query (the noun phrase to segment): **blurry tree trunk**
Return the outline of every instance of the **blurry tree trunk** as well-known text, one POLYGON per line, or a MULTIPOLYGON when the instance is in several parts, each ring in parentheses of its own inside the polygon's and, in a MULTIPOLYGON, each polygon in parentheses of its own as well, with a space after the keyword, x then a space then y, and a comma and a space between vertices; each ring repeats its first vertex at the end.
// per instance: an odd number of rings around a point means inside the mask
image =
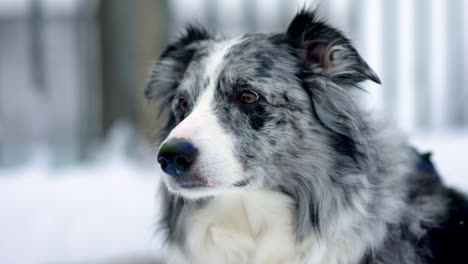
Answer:
POLYGON ((137 97, 137 128, 148 139, 152 141, 155 134, 159 129, 161 120, 156 118, 157 114, 156 106, 154 103, 150 104, 144 100, 143 91, 146 87, 147 80, 151 67, 158 58, 167 43, 168 37, 168 31, 170 19, 168 1, 164 0, 146 0, 142 1, 137 1, 137 11, 138 15, 136 19, 138 39, 143 40, 137 43, 138 54, 137 77, 137 86, 135 90, 137 97))
POLYGON ((102 133, 105 134, 116 120, 125 120, 129 121, 145 134, 149 135, 149 124, 154 119, 154 112, 149 111, 144 100, 143 93, 150 67, 161 51, 162 46, 166 39, 167 2, 162 0, 141 0, 137 1, 119 0, 102 0, 101 5, 102 62, 103 83, 102 102, 103 109, 102 113, 103 127, 102 133))

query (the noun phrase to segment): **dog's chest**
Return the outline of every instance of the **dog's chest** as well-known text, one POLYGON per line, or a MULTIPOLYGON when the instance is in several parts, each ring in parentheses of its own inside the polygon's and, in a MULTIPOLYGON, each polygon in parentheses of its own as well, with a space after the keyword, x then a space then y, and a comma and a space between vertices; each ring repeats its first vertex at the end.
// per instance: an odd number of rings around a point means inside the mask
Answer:
POLYGON ((296 239, 294 230, 292 213, 293 207, 293 201, 284 194, 268 191, 233 194, 218 197, 210 201, 207 206, 194 212, 186 220, 186 237, 185 246, 191 263, 249 263, 256 264, 271 263, 297 263, 296 239))

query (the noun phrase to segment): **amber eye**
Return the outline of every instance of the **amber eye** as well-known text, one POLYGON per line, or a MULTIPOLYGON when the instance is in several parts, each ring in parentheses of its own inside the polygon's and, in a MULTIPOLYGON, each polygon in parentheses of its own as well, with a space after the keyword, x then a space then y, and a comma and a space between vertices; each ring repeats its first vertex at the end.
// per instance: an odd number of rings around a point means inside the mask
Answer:
POLYGON ((184 97, 180 97, 178 100, 178 102, 180 110, 181 110, 185 112, 188 108, 188 104, 185 98, 184 97))
POLYGON ((258 99, 258 96, 254 93, 249 91, 245 91, 241 93, 239 97, 239 101, 243 104, 251 104, 255 103, 258 99))

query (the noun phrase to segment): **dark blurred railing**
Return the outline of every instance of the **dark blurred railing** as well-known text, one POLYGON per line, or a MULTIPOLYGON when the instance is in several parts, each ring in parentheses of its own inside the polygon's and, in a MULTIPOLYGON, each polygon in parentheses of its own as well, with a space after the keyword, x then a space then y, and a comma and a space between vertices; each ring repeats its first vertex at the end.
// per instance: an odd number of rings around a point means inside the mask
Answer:
POLYGON ((106 135, 115 122, 123 120, 138 128, 148 127, 147 120, 154 121, 154 116, 143 110, 146 106, 142 96, 147 74, 152 63, 160 51, 161 47, 166 41, 165 25, 167 9, 165 1, 152 0, 130 1, 125 0, 47 1, 36 0, 22 1, 8 0, 0 4, 0 166, 9 166, 24 163, 37 150, 48 150, 54 164, 69 164, 86 158, 96 147, 96 143, 106 135))
MULTIPOLYGON (((10 12, 8 4, 0 4, 0 8, 4 9, 0 18, 0 56, 1 60, 0 77, 0 123, 2 127, 0 137, 0 164, 15 164, 22 161, 32 152, 41 146, 51 146, 51 150, 59 163, 78 159, 83 148, 95 134, 97 120, 94 113, 99 110, 94 99, 99 96, 99 78, 98 74, 99 55, 95 53, 99 44, 96 29, 96 1, 75 1, 75 3, 58 7, 47 5, 44 1, 33 0, 28 2, 18 1, 28 4, 10 12)), ((11 5, 15 5, 15 1, 9 1, 11 5)))

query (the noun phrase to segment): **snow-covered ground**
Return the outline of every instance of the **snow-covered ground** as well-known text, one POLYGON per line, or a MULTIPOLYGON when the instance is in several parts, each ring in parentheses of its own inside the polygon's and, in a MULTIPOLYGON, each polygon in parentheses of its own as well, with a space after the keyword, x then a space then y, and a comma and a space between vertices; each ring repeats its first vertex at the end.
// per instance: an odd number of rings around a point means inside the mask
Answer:
POLYGON ((84 261, 100 262, 123 258, 142 257, 157 257, 160 243, 155 235, 156 215, 156 183, 155 170, 145 171, 124 160, 114 160, 103 164, 86 165, 62 170, 51 169, 44 164, 35 162, 20 169, 0 171, 0 211, 2 212, 0 220, 0 263, 80 263, 84 261))
POLYGON ((128 157, 125 150, 131 141, 131 131, 124 125, 112 130, 106 142, 100 146, 95 156, 94 161, 65 168, 51 167, 51 156, 47 150, 40 148, 29 163, 17 168, 0 168, 0 264, 49 263, 146 263, 137 261, 157 260, 161 255, 161 234, 156 232, 157 228, 158 211, 157 188, 159 177, 156 164, 150 165, 146 162, 138 162, 128 157))
MULTIPOLYGON (((156 193, 158 177, 156 167, 140 166, 114 150, 107 150, 106 158, 92 163, 79 165, 75 167, 60 169, 50 167, 45 154, 40 154, 28 164, 23 167, 14 169, 0 169, 0 263, 89 263, 114 262, 136 258, 156 258, 160 255, 161 239, 155 232, 156 219, 158 214, 156 193)), ((430 150, 434 152, 433 158, 448 184, 468 191, 468 159, 465 152, 468 148, 468 132, 439 135, 425 135, 411 136, 411 141, 422 150, 430 150)))

